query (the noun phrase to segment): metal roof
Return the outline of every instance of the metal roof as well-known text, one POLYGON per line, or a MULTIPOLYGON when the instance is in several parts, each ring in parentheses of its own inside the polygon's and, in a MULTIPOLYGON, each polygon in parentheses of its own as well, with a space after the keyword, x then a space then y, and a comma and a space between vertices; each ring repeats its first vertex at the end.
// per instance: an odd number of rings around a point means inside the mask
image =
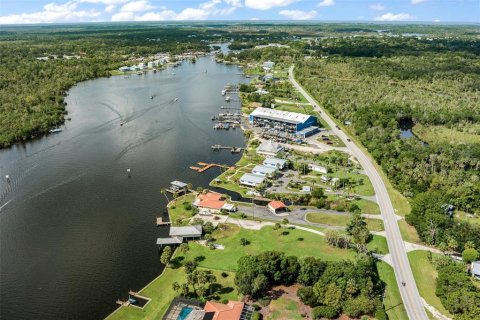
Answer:
POLYGON ((319 127, 315 126, 310 126, 312 127, 309 127, 297 132, 297 135, 303 135, 307 134, 311 132, 315 132, 315 131, 319 130, 319 127))
POLYGON ((266 158, 263 162, 264 165, 269 164, 276 166, 278 165, 280 166, 284 166, 286 164, 286 160, 282 159, 274 158, 266 158))
POLYGON ((181 188, 183 188, 187 187, 188 184, 178 181, 173 181, 172 180, 171 185, 181 188))
POLYGON ((474 261, 476 262, 472 262, 472 271, 473 271, 472 273, 477 276, 480 276, 480 261, 474 261))
POLYGON ((265 118, 267 119, 286 122, 296 124, 303 123, 307 121, 310 117, 312 116, 293 112, 282 111, 268 108, 257 107, 250 115, 256 117, 265 118))
POLYGON ((169 235, 173 237, 176 236, 198 235, 199 237, 202 233, 202 226, 200 225, 191 225, 193 226, 189 226, 171 227, 170 230, 169 235))
POLYGON ((274 168, 262 165, 257 165, 252 169, 252 173, 257 172, 265 173, 266 174, 270 174, 275 172, 277 170, 274 168))
POLYGON ((247 181, 253 183, 258 183, 258 184, 262 183, 265 179, 265 177, 263 176, 253 174, 249 173, 245 173, 240 179, 240 181, 247 181))
POLYGON ((280 145, 270 140, 269 140, 261 143, 259 147, 257 148, 257 152, 271 153, 275 154, 283 150, 283 147, 280 145))
POLYGON ((183 242, 182 239, 181 239, 177 237, 171 237, 167 238, 157 238, 157 245, 161 245, 176 244, 180 244, 183 242))

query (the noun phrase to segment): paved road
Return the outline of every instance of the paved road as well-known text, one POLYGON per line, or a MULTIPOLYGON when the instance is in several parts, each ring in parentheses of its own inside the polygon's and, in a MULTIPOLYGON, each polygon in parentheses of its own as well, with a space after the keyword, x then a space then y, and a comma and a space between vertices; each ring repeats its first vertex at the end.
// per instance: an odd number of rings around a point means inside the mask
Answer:
POLYGON ((293 76, 293 65, 289 70, 289 79, 292 83, 299 91, 315 108, 320 114, 324 121, 331 127, 333 132, 345 143, 352 153, 359 161, 373 185, 384 222, 387 241, 398 286, 400 291, 404 306, 410 320, 428 320, 424 307, 415 282, 407 256, 405 246, 401 236, 395 216, 395 212, 385 185, 379 173, 368 156, 357 146, 352 142, 347 142, 347 136, 344 132, 337 128, 335 123, 315 101, 296 81, 293 76), (405 286, 401 285, 403 281, 407 284, 405 286))

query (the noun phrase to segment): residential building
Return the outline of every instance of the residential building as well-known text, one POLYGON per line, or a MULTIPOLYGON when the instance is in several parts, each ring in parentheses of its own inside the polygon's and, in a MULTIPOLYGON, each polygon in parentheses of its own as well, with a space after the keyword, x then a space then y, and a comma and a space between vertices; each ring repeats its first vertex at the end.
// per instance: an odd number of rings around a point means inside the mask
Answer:
POLYGON ((225 210, 231 212, 236 211, 236 206, 232 204, 227 203, 223 195, 215 192, 209 192, 205 194, 199 194, 194 201, 193 205, 199 209, 199 214, 207 214, 218 213, 222 211, 220 210, 225 210))
POLYGON ((193 240, 197 240, 201 238, 203 230, 202 225, 190 225, 192 226, 170 227, 169 237, 161 238, 157 238, 157 245, 160 247, 164 245, 174 245, 183 243, 185 241, 193 240))
POLYGON ((315 172, 327 174, 328 173, 328 169, 325 167, 313 164, 308 164, 308 168, 313 171, 315 172))
POLYGON ((276 169, 282 170, 286 167, 287 163, 287 160, 276 158, 269 157, 271 158, 267 158, 263 161, 263 165, 269 167, 278 168, 276 169))
POLYGON ((255 187, 259 185, 264 182, 266 178, 263 176, 253 174, 249 173, 245 173, 239 180, 240 184, 246 185, 248 186, 255 187))
POLYGON ((270 140, 267 140, 260 144, 260 145, 256 150, 257 154, 263 155, 267 157, 275 157, 279 152, 283 150, 282 146, 270 140))
POLYGON ((311 192, 311 187, 309 186, 302 186, 302 192, 309 193, 311 192))
POLYGON ((320 178, 322 182, 326 183, 326 182, 330 181, 330 177, 324 175, 323 174, 320 178))
POLYGON ((275 63, 271 61, 267 61, 262 64, 262 68, 266 71, 269 71, 274 67, 275 63))
POLYGON ((471 270, 472 276, 478 279, 480 279, 480 259, 479 261, 475 261, 471 263, 471 270))
POLYGON ((258 175, 266 177, 271 177, 275 176, 277 169, 269 166, 260 165, 257 165, 252 169, 252 173, 256 175, 258 175))
POLYGON ((268 203, 267 208, 268 210, 274 214, 278 214, 279 213, 284 212, 287 210, 287 206, 281 201, 272 201, 268 203))

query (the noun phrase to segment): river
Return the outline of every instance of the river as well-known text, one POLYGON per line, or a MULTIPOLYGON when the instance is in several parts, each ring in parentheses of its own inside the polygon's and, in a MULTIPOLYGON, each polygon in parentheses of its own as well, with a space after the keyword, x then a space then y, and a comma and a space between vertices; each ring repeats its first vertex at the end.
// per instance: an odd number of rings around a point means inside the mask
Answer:
MULTIPOLYGON (((241 130, 215 131, 210 117, 220 112, 220 105, 227 105, 220 93, 226 83, 236 84, 245 80, 237 66, 217 64, 209 57, 202 57, 194 64, 185 61, 180 67, 143 75, 119 76, 97 79, 80 83, 70 90, 66 99, 69 116, 73 119, 61 127, 63 131, 0 151, 0 284, 0 319, 102 319, 116 308, 116 298, 125 298, 128 290, 139 290, 159 274, 162 268, 155 243, 157 236, 167 231, 155 227, 155 219, 165 211, 166 199, 158 192, 175 179, 205 187, 220 172, 217 168, 200 174, 188 168, 199 161, 232 164, 239 160, 240 154, 232 155, 229 151, 211 152, 210 145, 244 146, 245 141, 241 130), (131 178, 127 176, 126 169, 131 168, 131 178), (8 173, 10 182, 4 178, 8 173)), ((228 104, 233 107, 240 107, 238 98, 228 104)))

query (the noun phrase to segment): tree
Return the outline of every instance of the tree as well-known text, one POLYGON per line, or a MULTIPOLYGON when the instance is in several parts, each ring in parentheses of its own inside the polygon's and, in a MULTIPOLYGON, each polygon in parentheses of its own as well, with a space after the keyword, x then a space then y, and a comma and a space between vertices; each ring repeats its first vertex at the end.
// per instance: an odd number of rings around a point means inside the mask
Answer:
POLYGON ((163 251, 160 258, 160 262, 165 265, 168 265, 170 261, 172 254, 172 248, 168 246, 166 246, 163 251))
POLYGON ((184 255, 186 256, 188 251, 189 251, 189 247, 188 243, 182 243, 179 247, 179 251, 184 255))
POLYGON ((320 277, 325 269, 326 264, 319 259, 311 257, 307 257, 300 260, 299 265, 300 263, 300 268, 298 274, 297 280, 300 284, 304 285, 309 286, 313 285, 320 277))
POLYGON ((180 287, 183 296, 187 296, 189 293, 189 287, 187 283, 183 283, 181 286, 181 289, 180 287))
POLYGON ((334 283, 330 283, 326 288, 326 290, 324 294, 323 303, 324 304, 333 308, 336 310, 341 310, 342 296, 342 290, 334 283))
POLYGON ((254 279, 252 287, 252 296, 259 296, 265 292, 269 285, 269 281, 267 277, 263 274, 260 274, 254 279))
POLYGON ((196 270, 198 263, 194 260, 189 260, 185 262, 184 265, 186 273, 189 274, 196 270))
POLYGON ((207 222, 203 225, 203 229, 204 233, 209 234, 211 234, 215 229, 214 224, 213 226, 212 222, 209 221, 207 222))
POLYGON ((160 193, 164 195, 167 201, 167 203, 170 201, 167 195, 166 189, 164 188, 163 187, 160 191, 160 193))
POLYGON ((240 240, 241 245, 244 246, 248 245, 250 243, 247 239, 242 237, 240 240))
POLYGON ((337 318, 338 314, 338 312, 335 308, 328 306, 319 306, 312 309, 312 315, 313 319, 319 319, 323 318, 332 319, 337 318))
POLYGON ((307 287, 303 287, 298 289, 297 291, 297 295, 302 302, 307 305, 312 306, 316 305, 317 301, 317 299, 313 291, 313 288, 309 286, 307 287))
POLYGON ((178 291, 182 288, 181 287, 178 282, 176 282, 176 281, 172 283, 172 288, 178 295, 178 291))
POLYGON ((472 248, 468 248, 470 249, 465 249, 462 253, 462 257, 464 262, 467 263, 471 263, 469 262, 475 261, 480 257, 479 253, 476 249, 472 248))
POLYGON ((347 234, 351 235, 355 243, 359 245, 365 245, 368 241, 370 237, 370 233, 367 226, 365 219, 361 216, 360 212, 354 212, 346 228, 347 234))

